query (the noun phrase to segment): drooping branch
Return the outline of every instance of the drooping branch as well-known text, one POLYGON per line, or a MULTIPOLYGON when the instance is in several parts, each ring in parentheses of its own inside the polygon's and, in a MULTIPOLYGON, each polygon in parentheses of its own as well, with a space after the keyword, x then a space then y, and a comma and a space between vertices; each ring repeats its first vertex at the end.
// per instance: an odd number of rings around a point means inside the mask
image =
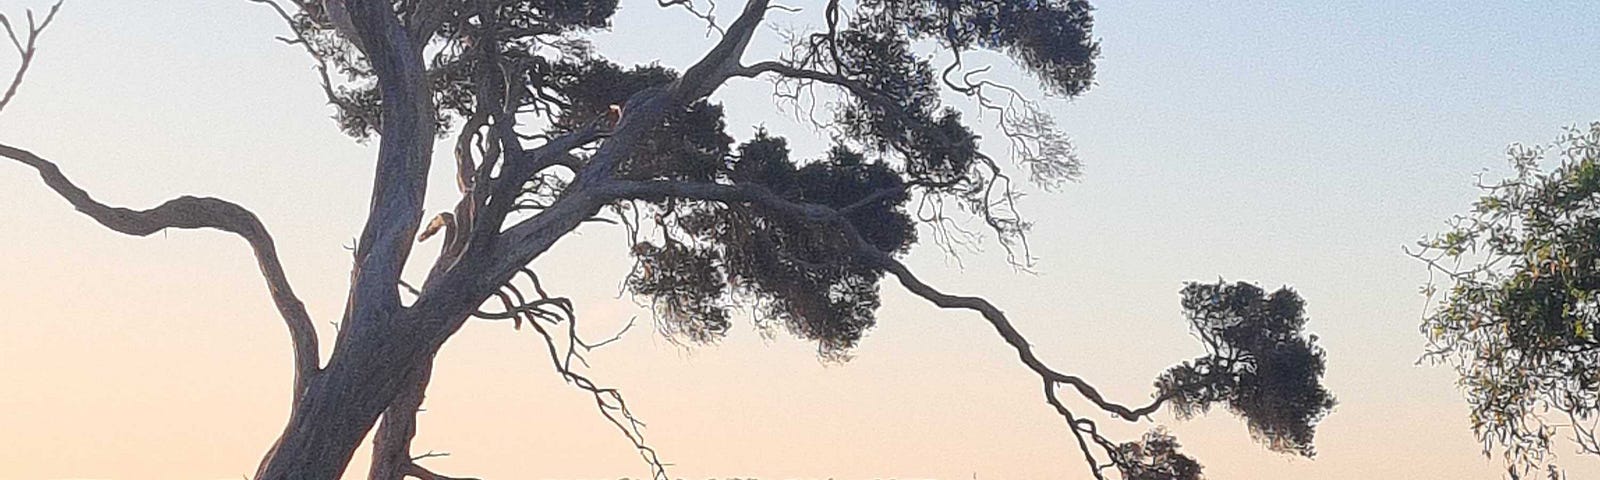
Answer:
POLYGON ((297 402, 307 383, 319 370, 318 341, 314 325, 302 302, 295 295, 284 272, 272 239, 265 227, 252 212, 236 204, 215 198, 182 196, 145 211, 109 206, 99 202, 64 176, 56 165, 28 151, 0 144, 0 155, 17 161, 36 169, 48 186, 77 209, 107 228, 129 235, 146 236, 167 228, 198 229, 214 229, 237 234, 250 245, 277 309, 288 326, 293 345, 295 366, 294 395, 297 402))
POLYGON ((633 446, 652 471, 652 478, 656 480, 668 480, 666 469, 654 448, 647 443, 643 434, 643 423, 633 414, 619 390, 601 386, 584 374, 574 369, 571 360, 576 359, 587 367, 587 362, 578 350, 592 350, 615 340, 633 325, 631 321, 612 338, 598 342, 583 341, 578 333, 577 316, 570 301, 563 297, 552 297, 541 285, 536 274, 527 269, 520 269, 520 273, 526 274, 533 285, 537 298, 530 299, 522 293, 521 289, 509 282, 494 294, 505 310, 501 312, 476 312, 474 316, 491 320, 512 319, 519 328, 524 322, 540 335, 553 367, 567 383, 587 392, 593 397, 597 409, 633 446), (556 336, 541 321, 550 323, 551 327, 564 322, 566 326, 565 354, 556 336))
POLYGON ((1132 408, 1109 401, 1090 384, 1079 377, 1059 372, 1044 364, 1033 352, 1030 344, 997 307, 981 297, 958 296, 944 293, 925 283, 918 278, 902 263, 882 251, 862 251, 876 258, 877 262, 894 275, 907 290, 944 309, 965 309, 979 313, 992 325, 1004 340, 1016 350, 1021 361, 1042 378, 1049 381, 1072 386, 1086 399, 1100 408, 1125 420, 1137 421, 1157 411, 1169 397, 1165 395, 1157 396, 1150 404, 1132 408))
POLYGON ((1084 432, 1079 425, 1078 420, 1059 398, 1056 392, 1056 383, 1046 380, 1043 386, 1043 391, 1047 402, 1067 421, 1069 428, 1075 439, 1081 451, 1090 470, 1097 480, 1106 480, 1102 472, 1103 468, 1094 454, 1084 436, 1084 432))
POLYGON ((618 181, 607 183, 606 193, 619 199, 676 197, 699 200, 755 204, 775 214, 836 226, 856 247, 856 255, 894 275, 907 290, 942 308, 971 310, 982 315, 1017 353, 1021 362, 1046 381, 1071 386, 1097 407, 1128 421, 1138 421, 1158 410, 1168 397, 1164 395, 1156 397, 1151 403, 1138 407, 1130 407, 1107 400, 1096 388, 1084 379, 1052 369, 1036 356, 1027 340, 1012 324, 1002 311, 983 298, 946 294, 921 281, 899 260, 866 242, 838 210, 822 205, 791 202, 756 184, 727 185, 723 184, 658 181, 618 181))

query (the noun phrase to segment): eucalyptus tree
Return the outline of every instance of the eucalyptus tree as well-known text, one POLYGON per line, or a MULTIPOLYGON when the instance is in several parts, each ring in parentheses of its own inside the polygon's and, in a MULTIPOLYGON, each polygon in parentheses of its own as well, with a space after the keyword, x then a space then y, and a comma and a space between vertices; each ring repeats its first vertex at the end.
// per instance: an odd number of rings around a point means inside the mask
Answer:
MULTIPOLYGON (((1091 88, 1097 54, 1090 4, 1081 0, 866 0, 789 6, 746 0, 726 23, 708 2, 659 0, 655 7, 703 21, 718 39, 689 66, 619 66, 585 39, 608 28, 616 0, 250 0, 270 8, 291 30, 286 42, 307 53, 342 131, 378 144, 369 214, 356 244, 347 302, 329 359, 320 359, 314 322, 289 285, 268 231, 248 209, 220 199, 180 197, 145 211, 106 206, 72 184, 53 163, 20 148, 0 144, 0 155, 36 168, 50 188, 88 216, 118 232, 141 236, 167 228, 208 228, 236 233, 251 246, 294 345, 293 401, 287 425, 256 471, 256 479, 328 479, 340 477, 362 439, 376 427, 370 479, 441 478, 414 461, 410 444, 436 353, 464 323, 477 319, 509 321, 544 337, 557 374, 593 395, 600 412, 621 428, 659 479, 667 476, 618 391, 596 384, 572 361, 597 344, 576 335, 577 307, 541 282, 529 265, 584 222, 609 221, 626 234, 634 265, 625 285, 651 303, 662 334, 690 342, 714 342, 728 330, 733 305, 754 306, 760 322, 815 342, 822 357, 842 360, 877 321, 880 283, 889 278, 935 306, 978 313, 1038 376, 1045 400, 1063 419, 1095 478, 1199 478, 1200 468, 1163 429, 1127 443, 1107 439, 1087 413, 1071 411, 1060 397, 1070 393, 1116 419, 1140 423, 1167 404, 1186 417, 1218 405, 1246 418, 1252 433, 1271 450, 1311 456, 1314 426, 1334 405, 1321 383, 1324 353, 1304 333, 1303 301, 1288 288, 1269 293, 1249 284, 1191 284, 1181 295, 1193 331, 1210 352, 1159 375, 1152 398, 1136 406, 1107 399, 1087 380, 1046 365, 1001 310, 983 298, 943 293, 900 261, 924 234, 945 249, 976 233, 960 229, 961 221, 974 221, 1018 263, 1027 263, 1027 221, 1017 214, 1018 179, 1053 188, 1077 176, 1079 161, 1051 118, 1018 87, 992 81, 966 59, 976 50, 999 51, 1032 76, 1043 94, 1073 97, 1091 88), (766 130, 735 140, 715 95, 726 83, 770 80, 778 103, 744 108, 791 108, 835 143, 817 159, 792 156, 785 136, 766 130), (436 148, 451 148, 458 200, 448 212, 424 212, 425 180, 436 148), (748 59, 757 31, 779 17, 791 20, 779 56, 748 59), (1011 148, 1007 159, 986 154, 967 118, 976 112, 991 118, 1011 148), (419 241, 438 246, 426 272, 403 271, 419 241)), ((24 56, 31 59, 39 25, 30 25, 24 56)))
POLYGON ((1514 174, 1501 180, 1477 182, 1482 194, 1469 212, 1452 218, 1447 231, 1421 241, 1411 255, 1427 264, 1441 281, 1424 287, 1430 297, 1445 288, 1437 306, 1423 319, 1421 330, 1429 342, 1425 359, 1457 369, 1459 386, 1470 406, 1471 425, 1487 454, 1499 450, 1513 478, 1536 472, 1557 476, 1553 453, 1563 437, 1580 455, 1600 455, 1600 441, 1595 434, 1600 415, 1600 344, 1595 329, 1600 327, 1600 182, 1600 122, 1583 127, 1571 127, 1554 142, 1546 145, 1513 145, 1506 151, 1514 174))

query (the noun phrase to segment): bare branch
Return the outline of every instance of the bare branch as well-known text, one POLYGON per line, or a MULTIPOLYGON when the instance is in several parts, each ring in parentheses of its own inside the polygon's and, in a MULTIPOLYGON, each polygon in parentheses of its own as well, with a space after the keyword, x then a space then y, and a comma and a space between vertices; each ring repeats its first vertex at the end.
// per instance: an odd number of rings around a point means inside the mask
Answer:
POLYGON ((1105 480, 1098 461, 1091 450, 1083 435, 1084 432, 1079 429, 1076 418, 1057 396, 1055 389, 1056 383, 1045 380, 1043 388, 1048 403, 1066 420, 1070 428, 1090 470, 1097 480, 1105 480))
POLYGON ((424 467, 415 463, 409 463, 406 470, 405 475, 410 477, 414 477, 423 480, 480 480, 472 477, 451 477, 438 474, 424 467))
POLYGON ((49 25, 54 19, 64 0, 59 0, 50 9, 42 21, 35 24, 32 10, 27 11, 27 16, 29 23, 25 42, 19 40, 17 34, 8 18, 0 13, 0 26, 3 26, 11 42, 21 57, 21 62, 6 91, 0 97, 0 112, 4 109, 17 92, 31 64, 36 51, 36 42, 39 36, 49 25))
POLYGON ((239 205, 215 198, 183 196, 166 202, 154 208, 140 211, 108 206, 95 200, 63 175, 55 164, 24 150, 0 144, 0 155, 20 162, 36 169, 47 185, 81 212, 108 228, 127 235, 144 236, 169 228, 196 229, 214 229, 236 234, 245 239, 252 249, 277 309, 288 326, 294 350, 295 362, 294 398, 298 401, 311 377, 319 371, 318 341, 314 325, 302 302, 295 295, 284 272, 272 239, 265 227, 253 213, 239 205))
POLYGON ((586 342, 579 337, 576 312, 567 298, 550 296, 533 271, 523 268, 517 271, 527 275, 538 298, 530 300, 523 295, 521 289, 508 282, 493 294, 503 307, 503 312, 475 312, 475 316, 486 319, 513 319, 517 326, 525 322, 540 335, 552 365, 565 381, 591 394, 599 412, 627 438, 652 470, 653 479, 666 480, 665 464, 661 462, 654 449, 645 442, 642 429, 644 425, 629 409, 619 390, 599 386, 591 379, 573 368, 571 360, 576 359, 587 366, 579 350, 589 351, 616 340, 633 325, 633 320, 612 338, 596 343, 586 342), (540 321, 548 321, 553 326, 565 320, 567 330, 564 351, 555 334, 540 321), (554 306, 555 311, 545 310, 554 306))
POLYGON ((315 44, 296 27, 296 23, 292 15, 274 0, 247 0, 253 3, 259 3, 270 7, 283 20, 295 37, 291 39, 278 36, 279 40, 291 45, 300 45, 315 62, 315 68, 318 74, 321 87, 328 102, 336 107, 344 115, 356 115, 362 117, 364 123, 376 127, 381 126, 380 119, 371 117, 365 114, 365 110, 350 102, 335 91, 329 72, 328 61, 323 52, 319 52, 315 44))
POLYGON ((662 462, 654 448, 649 446, 645 439, 642 431, 644 424, 632 413, 620 391, 613 388, 600 387, 585 375, 573 371, 570 365, 562 361, 557 349, 555 338, 542 326, 534 322, 530 323, 545 342, 555 368, 569 383, 593 395, 598 411, 629 440, 645 462, 651 467, 653 480, 666 480, 670 478, 666 472, 666 464, 662 462))
POLYGON ((958 296, 943 293, 921 281, 902 263, 885 253, 874 249, 862 252, 868 254, 895 276, 906 289, 942 308, 951 309, 965 309, 980 313, 1017 352, 1021 361, 1045 380, 1070 385, 1089 401, 1103 410, 1129 421, 1137 421, 1158 410, 1169 397, 1159 396, 1143 407, 1132 408, 1106 400, 1092 385, 1079 377, 1062 373, 1052 369, 1035 356, 1025 337, 1019 333, 1000 310, 983 298, 958 296))

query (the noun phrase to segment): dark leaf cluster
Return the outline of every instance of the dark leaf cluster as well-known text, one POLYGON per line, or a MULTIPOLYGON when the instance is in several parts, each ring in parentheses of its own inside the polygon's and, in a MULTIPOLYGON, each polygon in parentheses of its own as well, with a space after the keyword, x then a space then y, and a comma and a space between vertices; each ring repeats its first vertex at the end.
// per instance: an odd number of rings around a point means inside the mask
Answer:
POLYGON ((1215 284, 1190 283, 1181 291, 1183 307, 1196 337, 1204 344, 1210 355, 1181 363, 1161 375, 1156 383, 1160 395, 1167 396, 1177 415, 1187 419, 1220 404, 1246 420, 1253 437, 1274 451, 1314 456, 1313 440, 1316 424, 1336 406, 1334 396, 1320 383, 1325 370, 1325 352, 1315 344, 1315 335, 1306 336, 1302 330, 1307 320, 1301 296, 1286 287, 1269 294, 1253 284, 1220 282, 1215 284))
POLYGON ((978 155, 977 138, 960 120, 960 116, 955 110, 940 107, 939 90, 930 65, 912 52, 909 38, 895 25, 884 22, 866 22, 859 26, 841 31, 837 52, 841 71, 868 95, 848 102, 836 111, 836 119, 846 138, 858 139, 880 152, 895 152, 902 159, 907 177, 913 181, 930 185, 946 186, 971 180, 978 155))
POLYGON ((1093 19, 1091 6, 1083 0, 1000 0, 974 1, 924 0, 868 0, 862 2, 863 16, 882 19, 884 24, 901 26, 908 36, 918 39, 935 39, 950 49, 960 51, 977 47, 1005 52, 1033 73, 1050 92, 1073 97, 1085 91, 1093 84, 1094 60, 1099 55, 1099 43, 1092 38, 1093 19))
POLYGON ((1115 465, 1124 480, 1201 480, 1203 468, 1196 460, 1178 451, 1181 447, 1176 438, 1163 428, 1159 427, 1145 434, 1140 440, 1117 445, 1115 456, 1116 460, 1115 465))
MULTIPOLYGON (((702 341, 715 338, 726 330, 725 309, 742 302, 757 307, 759 324, 783 327, 800 337, 817 342, 823 357, 841 359, 875 322, 875 311, 879 305, 878 284, 885 272, 856 257, 856 248, 843 231, 811 220, 768 212, 757 206, 663 200, 660 205, 666 248, 643 242, 635 251, 644 265, 677 272, 666 278, 697 283, 659 286, 643 280, 662 276, 634 276, 633 291, 663 301, 664 291, 672 305, 692 305, 688 312, 706 305, 718 310, 706 316, 714 321, 663 316, 668 332, 687 332, 686 338, 702 341), (662 254, 673 248, 687 249, 688 255, 662 254), (714 275, 700 274, 709 265, 718 272, 714 275)), ((845 212, 844 218, 870 245, 885 251, 902 252, 915 241, 915 227, 902 206, 908 199, 898 174, 880 162, 867 162, 861 154, 838 146, 825 157, 799 166, 789 157, 785 140, 762 133, 740 146, 729 164, 728 182, 759 185, 791 201, 829 206, 845 212)))
MULTIPOLYGON (((440 23, 429 43, 429 76, 442 132, 453 115, 465 117, 480 108, 475 88, 512 85, 513 108, 529 107, 552 117, 567 104, 560 86, 570 86, 571 75, 583 72, 581 65, 594 61, 584 42, 574 39, 571 34, 609 27, 617 6, 616 0, 500 0, 431 2, 440 23), (517 78, 500 78, 505 71, 518 72, 517 78), (500 68, 508 64, 518 68, 500 68)), ((296 0, 300 10, 292 19, 291 28, 323 67, 333 76, 326 85, 335 108, 335 119, 346 134, 365 140, 377 131, 379 104, 374 75, 353 39, 338 31, 322 0, 296 0)), ((395 7, 405 22, 422 7, 399 1, 395 7)))
POLYGON ((925 219, 936 228, 935 239, 948 248, 949 242, 964 243, 965 231, 952 235, 944 212, 947 204, 980 220, 995 233, 1011 260, 1029 261, 1025 236, 1030 225, 1015 209, 1018 195, 1004 166, 979 150, 979 137, 956 109, 942 103, 941 95, 954 92, 975 101, 983 113, 993 113, 1016 163, 1028 169, 1028 178, 1049 188, 1078 174, 1078 163, 1065 136, 1055 130, 1053 120, 1011 87, 978 78, 987 68, 967 68, 962 63, 962 53, 982 49, 1004 52, 1041 80, 1045 90, 1073 97, 1091 86, 1099 46, 1091 37, 1093 21, 1089 5, 1080 1, 920 1, 866 0, 843 13, 838 3, 827 4, 828 31, 793 39, 790 65, 812 73, 798 80, 790 97, 799 107, 802 92, 816 81, 834 86, 845 95, 830 105, 834 119, 826 128, 851 145, 887 160, 919 192, 928 211, 940 211, 925 219), (931 43, 954 56, 951 64, 937 68, 924 47, 931 43))

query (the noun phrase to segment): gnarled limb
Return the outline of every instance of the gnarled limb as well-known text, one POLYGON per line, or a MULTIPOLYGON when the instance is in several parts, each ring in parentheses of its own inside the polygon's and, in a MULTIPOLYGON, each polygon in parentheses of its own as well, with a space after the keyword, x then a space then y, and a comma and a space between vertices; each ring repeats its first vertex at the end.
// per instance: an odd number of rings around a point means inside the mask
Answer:
MULTIPOLYGON (((710 94, 738 71, 741 57, 768 9, 769 0, 750 0, 719 42, 678 80, 663 88, 645 89, 626 102, 628 111, 588 163, 583 165, 575 180, 560 200, 538 215, 514 225, 504 231, 496 243, 502 247, 489 262, 491 275, 482 285, 492 289, 503 284, 566 233, 598 213, 608 200, 591 191, 608 182, 618 162, 628 155, 646 133, 661 122, 669 112, 710 94)), ((532 156, 536 163, 542 158, 552 159, 579 145, 550 149, 547 155, 532 156)), ((484 299, 491 293, 483 292, 484 299)))
POLYGON ((81 212, 110 229, 127 235, 145 236, 167 228, 200 229, 210 228, 236 234, 245 239, 252 249, 277 309, 289 328, 295 359, 294 395, 297 401, 304 392, 307 383, 319 370, 318 341, 314 325, 302 302, 294 294, 285 275, 271 236, 253 213, 237 204, 215 198, 182 196, 145 211, 109 206, 99 202, 64 176, 56 165, 28 151, 0 144, 0 155, 35 168, 47 185, 81 212))
POLYGON ((1011 323, 1004 313, 986 299, 946 294, 921 281, 902 263, 891 255, 867 243, 839 211, 823 205, 793 202, 785 199, 759 185, 751 184, 728 185, 722 184, 658 181, 618 181, 608 182, 604 192, 616 198, 649 198, 670 197, 738 203, 752 203, 777 214, 836 226, 856 246, 856 254, 894 275, 907 290, 942 308, 971 310, 981 314, 1017 353, 1022 362, 1047 382, 1071 386, 1098 408, 1129 421, 1138 421, 1158 410, 1168 397, 1159 395, 1149 404, 1139 407, 1130 407, 1107 400, 1096 388, 1082 378, 1052 369, 1035 355, 1026 339, 1011 323))
MULTIPOLYGON (((655 450, 645 440, 642 429, 644 425, 631 411, 619 390, 601 386, 585 375, 573 369, 571 360, 575 358, 588 366, 578 349, 590 350, 615 340, 616 337, 596 343, 587 342, 579 338, 577 330, 577 317, 569 300, 562 297, 551 297, 540 284, 536 275, 530 270, 522 269, 521 273, 528 275, 539 298, 530 300, 523 295, 520 289, 509 283, 495 294, 504 308, 504 312, 478 312, 474 315, 486 319, 512 319, 519 324, 526 322, 543 340, 552 365, 566 382, 591 394, 598 411, 629 440, 641 457, 651 468, 653 480, 669 480, 666 467, 655 450), (541 319, 554 325, 565 320, 567 331, 564 355, 555 335, 542 324, 541 319)), ((631 322, 616 336, 619 336, 632 326, 631 322)))

